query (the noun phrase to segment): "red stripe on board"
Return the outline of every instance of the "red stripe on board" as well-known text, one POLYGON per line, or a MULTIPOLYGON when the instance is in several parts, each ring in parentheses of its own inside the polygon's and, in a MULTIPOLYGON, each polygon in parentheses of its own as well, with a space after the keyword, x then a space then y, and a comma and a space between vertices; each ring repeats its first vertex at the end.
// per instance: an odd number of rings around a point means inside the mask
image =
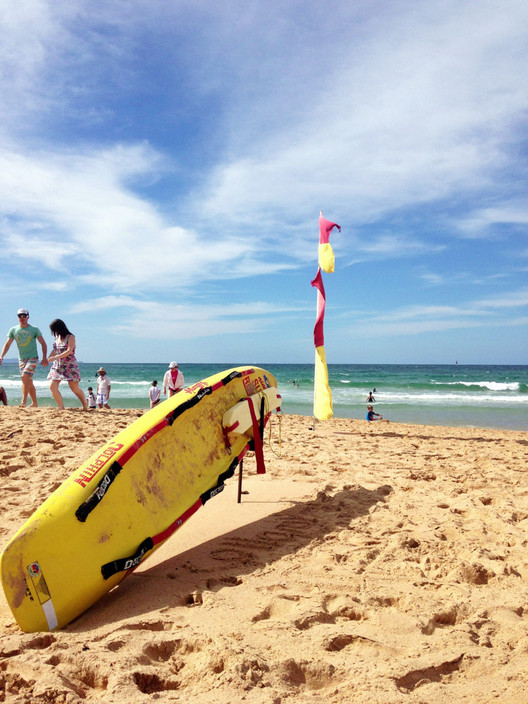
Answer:
MULTIPOLYGON (((153 543, 155 546, 164 541, 168 538, 187 520, 203 505, 200 497, 199 499, 166 529, 157 535, 152 537, 153 543)), ((246 445, 236 459, 240 462, 248 451, 249 445, 246 445)))
POLYGON ((157 535, 152 537, 153 544, 157 545, 161 543, 171 536, 175 531, 203 505, 200 498, 166 529, 157 535))
POLYGON ((123 466, 148 440, 168 425, 168 421, 165 417, 162 421, 148 431, 133 444, 119 459, 119 463, 123 466))

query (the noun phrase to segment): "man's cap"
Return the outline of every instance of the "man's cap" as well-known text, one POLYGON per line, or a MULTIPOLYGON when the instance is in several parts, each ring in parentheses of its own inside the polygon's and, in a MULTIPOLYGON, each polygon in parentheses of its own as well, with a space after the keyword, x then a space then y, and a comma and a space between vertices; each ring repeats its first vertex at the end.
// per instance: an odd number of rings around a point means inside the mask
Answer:
POLYGON ((171 361, 169 365, 169 369, 174 369, 172 368, 178 367, 178 363, 175 361, 171 361))
POLYGON ((20 308, 17 312, 17 315, 24 314, 29 316, 29 312, 28 310, 24 308, 20 308))
POLYGON ((105 371, 104 367, 100 367, 97 371, 97 373, 101 372, 105 372, 106 374, 106 369, 105 371))

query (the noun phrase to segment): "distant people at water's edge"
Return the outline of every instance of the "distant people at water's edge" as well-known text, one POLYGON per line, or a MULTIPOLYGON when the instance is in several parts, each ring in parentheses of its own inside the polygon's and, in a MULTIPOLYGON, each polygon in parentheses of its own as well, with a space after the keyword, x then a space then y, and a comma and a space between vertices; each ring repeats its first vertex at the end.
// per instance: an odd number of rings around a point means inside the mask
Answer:
POLYGON ((157 380, 154 380, 149 390, 150 407, 151 409, 157 405, 160 401, 161 390, 157 384, 157 380))
POLYGON ((163 382, 163 394, 167 395, 167 388, 169 391, 169 397, 171 397, 184 387, 184 378, 182 372, 178 368, 178 363, 171 360, 168 370, 165 372, 163 382))
POLYGON ((105 369, 101 366, 97 372, 98 377, 97 380, 97 401, 99 409, 103 408, 110 409, 108 402, 109 396, 110 396, 111 386, 110 378, 108 376, 105 369))

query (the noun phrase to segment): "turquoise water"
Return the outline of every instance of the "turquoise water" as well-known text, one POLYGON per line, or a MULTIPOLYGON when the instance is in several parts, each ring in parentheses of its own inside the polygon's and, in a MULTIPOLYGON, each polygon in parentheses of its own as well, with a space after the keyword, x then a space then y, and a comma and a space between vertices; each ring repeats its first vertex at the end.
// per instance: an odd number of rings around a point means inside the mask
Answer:
MULTIPOLYGON (((334 417, 365 418, 367 393, 375 388, 375 409, 391 421, 422 424, 467 426, 528 430, 528 366, 438 365, 328 365, 334 405, 334 417)), ((112 383, 110 406, 122 408, 148 408, 148 389, 154 378, 160 386, 167 366, 163 364, 110 364, 104 365, 112 383)), ((258 364, 276 376, 283 399, 283 412, 311 416, 313 411, 313 365, 258 364)), ((191 384, 215 373, 238 365, 227 363, 223 364, 180 364, 187 384, 191 384)), ((4 363, 0 370, 0 384, 6 388, 10 404, 16 405, 20 398, 20 383, 17 365, 4 363)), ((35 378, 39 403, 43 406, 55 406, 46 380, 47 370, 39 366, 35 378)), ((89 385, 96 387, 95 372, 100 364, 81 364, 82 388, 85 392, 89 385)), ((61 389, 67 406, 75 406, 79 403, 63 382, 61 389)))

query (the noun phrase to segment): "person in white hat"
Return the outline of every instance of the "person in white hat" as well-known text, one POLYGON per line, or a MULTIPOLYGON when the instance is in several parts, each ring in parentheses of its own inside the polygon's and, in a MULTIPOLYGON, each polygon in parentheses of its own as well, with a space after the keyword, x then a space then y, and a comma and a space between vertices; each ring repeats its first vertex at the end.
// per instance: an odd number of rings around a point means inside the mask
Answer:
POLYGON ((111 384, 110 379, 106 373, 106 370, 101 366, 97 371, 98 378, 97 379, 97 403, 100 409, 103 408, 110 409, 108 402, 109 397, 111 388, 111 384))
POLYGON ((177 362, 171 361, 168 369, 164 376, 163 383, 163 392, 165 396, 167 393, 167 388, 169 391, 169 397, 171 397, 184 387, 184 377, 181 371, 179 371, 177 362))
POLYGON ((28 324, 29 312, 26 308, 20 308, 17 312, 19 323, 8 331, 8 335, 0 356, 0 366, 14 340, 17 344, 19 357, 19 366, 22 384, 22 398, 20 406, 25 407, 29 396, 31 400, 30 407, 38 407, 35 387, 33 381, 33 377, 38 361, 37 340, 42 348, 42 355, 41 366, 48 366, 47 351, 47 345, 39 328, 28 324))

